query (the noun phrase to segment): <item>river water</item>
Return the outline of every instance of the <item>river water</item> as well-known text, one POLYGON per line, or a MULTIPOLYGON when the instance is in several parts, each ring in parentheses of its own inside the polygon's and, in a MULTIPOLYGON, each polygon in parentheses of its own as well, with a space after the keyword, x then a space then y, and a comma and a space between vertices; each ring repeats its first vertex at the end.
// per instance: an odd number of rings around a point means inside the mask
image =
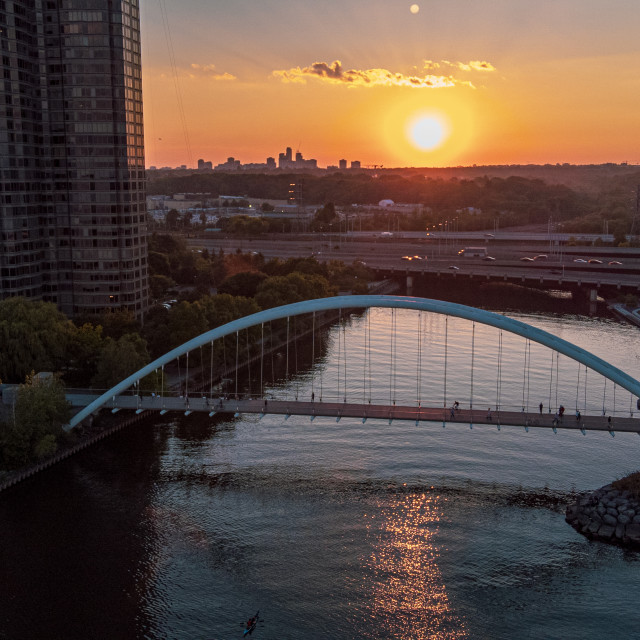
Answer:
MULTIPOLYGON (((242 638, 243 621, 260 609, 261 622, 251 637, 268 639, 471 639, 640 638, 640 554, 587 541, 564 522, 564 507, 576 491, 588 491, 639 468, 640 437, 635 434, 578 433, 426 423, 271 417, 192 416, 158 419, 126 430, 0 496, 0 638, 163 638, 242 638)), ((576 365, 522 340, 465 321, 403 311, 373 310, 332 329, 314 366, 268 386, 269 397, 342 398, 346 379, 348 400, 449 405, 457 399, 463 408, 525 407, 529 413, 563 404, 571 420, 575 409, 627 416, 635 404, 628 394, 605 383, 576 365)), ((640 331, 608 319, 573 316, 514 315, 588 349, 637 377, 639 365, 640 331)))

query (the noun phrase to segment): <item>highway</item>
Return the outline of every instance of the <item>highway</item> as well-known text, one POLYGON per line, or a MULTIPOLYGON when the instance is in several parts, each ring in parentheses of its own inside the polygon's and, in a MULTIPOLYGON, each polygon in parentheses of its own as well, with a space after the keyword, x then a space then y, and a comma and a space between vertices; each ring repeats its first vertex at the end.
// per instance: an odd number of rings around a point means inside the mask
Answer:
POLYGON ((415 275, 436 273, 458 277, 480 277, 523 282, 537 280, 539 284, 553 284, 557 288, 563 284, 601 286, 635 292, 640 286, 640 251, 636 249, 587 246, 549 246, 548 242, 525 240, 513 233, 518 240, 485 238, 483 242, 475 242, 473 246, 483 246, 494 260, 484 260, 479 257, 464 257, 458 254, 461 249, 470 245, 467 239, 453 234, 443 238, 393 238, 388 239, 316 234, 303 236, 285 236, 252 238, 235 238, 189 239, 188 243, 195 250, 200 249, 249 252, 253 251, 261 253, 267 258, 314 257, 320 261, 339 260, 348 263, 359 260, 372 269, 384 272, 404 272, 415 275), (601 264, 587 262, 591 259, 601 260, 601 264), (622 264, 608 264, 614 260, 622 264))

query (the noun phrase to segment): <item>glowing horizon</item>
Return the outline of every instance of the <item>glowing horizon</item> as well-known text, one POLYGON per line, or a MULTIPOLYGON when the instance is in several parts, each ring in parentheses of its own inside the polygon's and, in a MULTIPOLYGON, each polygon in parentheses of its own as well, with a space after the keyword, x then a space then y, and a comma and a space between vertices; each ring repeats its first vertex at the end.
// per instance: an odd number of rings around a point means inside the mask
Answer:
POLYGON ((185 0, 175 12, 142 10, 146 166, 194 166, 200 157, 217 165, 232 156, 244 163, 263 162, 290 147, 324 166, 337 165, 340 159, 388 167, 570 163, 574 164, 639 163, 640 120, 634 107, 640 91, 637 75, 640 53, 628 44, 640 27, 640 14, 631 0, 619 0, 615 11, 594 0, 543 1, 538 9, 523 0, 511 0, 508 6, 480 0, 464 13, 444 0, 404 6, 390 0, 327 0, 320 12, 311 1, 265 0, 259 5, 243 0, 219 8, 199 0, 185 0), (418 144, 407 137, 406 126, 418 113, 437 114, 447 133, 438 145, 418 144))

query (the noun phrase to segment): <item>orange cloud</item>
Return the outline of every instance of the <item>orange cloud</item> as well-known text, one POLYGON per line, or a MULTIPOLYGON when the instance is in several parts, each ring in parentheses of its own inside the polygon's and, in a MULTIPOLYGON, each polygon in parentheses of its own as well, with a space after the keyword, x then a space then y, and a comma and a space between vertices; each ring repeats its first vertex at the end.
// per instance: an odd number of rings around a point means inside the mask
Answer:
POLYGON ((347 70, 343 68, 340 61, 336 60, 331 63, 321 62, 315 62, 310 66, 302 68, 297 67, 286 70, 274 70, 272 75, 287 83, 305 83, 309 78, 334 84, 342 84, 353 87, 395 86, 400 87, 427 88, 435 88, 452 87, 458 84, 470 85, 468 82, 459 81, 451 76, 429 74, 424 76, 408 76, 404 74, 383 69, 371 69, 363 70, 351 69, 347 70))
POLYGON ((484 61, 471 61, 467 63, 459 62, 453 62, 445 60, 438 62, 428 60, 424 60, 423 65, 424 70, 429 71, 441 68, 443 66, 450 67, 467 72, 475 71, 482 72, 492 72, 497 70, 490 62, 484 61))
POLYGON ((237 77, 227 72, 222 73, 216 72, 214 64, 201 65, 197 63, 192 63, 190 67, 192 71, 189 75, 190 78, 201 77, 205 77, 217 81, 223 81, 236 80, 237 77))

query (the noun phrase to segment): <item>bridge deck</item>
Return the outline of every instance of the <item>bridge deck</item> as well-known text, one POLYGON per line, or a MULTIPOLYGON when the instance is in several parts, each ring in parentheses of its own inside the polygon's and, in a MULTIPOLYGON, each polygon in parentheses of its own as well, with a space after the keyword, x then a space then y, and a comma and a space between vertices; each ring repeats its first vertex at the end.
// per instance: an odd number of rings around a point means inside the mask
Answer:
POLYGON ((368 419, 426 421, 495 426, 503 425, 577 430, 633 432, 640 433, 640 418, 628 417, 612 417, 610 424, 606 415, 582 415, 579 421, 572 415, 566 415, 555 424, 553 414, 532 412, 493 411, 489 417, 486 410, 458 409, 453 416, 450 409, 401 405, 394 406, 358 403, 283 400, 259 399, 222 400, 218 398, 194 397, 188 399, 176 397, 116 396, 115 400, 106 404, 105 409, 118 409, 185 412, 274 414, 283 416, 296 415, 319 417, 368 419))

